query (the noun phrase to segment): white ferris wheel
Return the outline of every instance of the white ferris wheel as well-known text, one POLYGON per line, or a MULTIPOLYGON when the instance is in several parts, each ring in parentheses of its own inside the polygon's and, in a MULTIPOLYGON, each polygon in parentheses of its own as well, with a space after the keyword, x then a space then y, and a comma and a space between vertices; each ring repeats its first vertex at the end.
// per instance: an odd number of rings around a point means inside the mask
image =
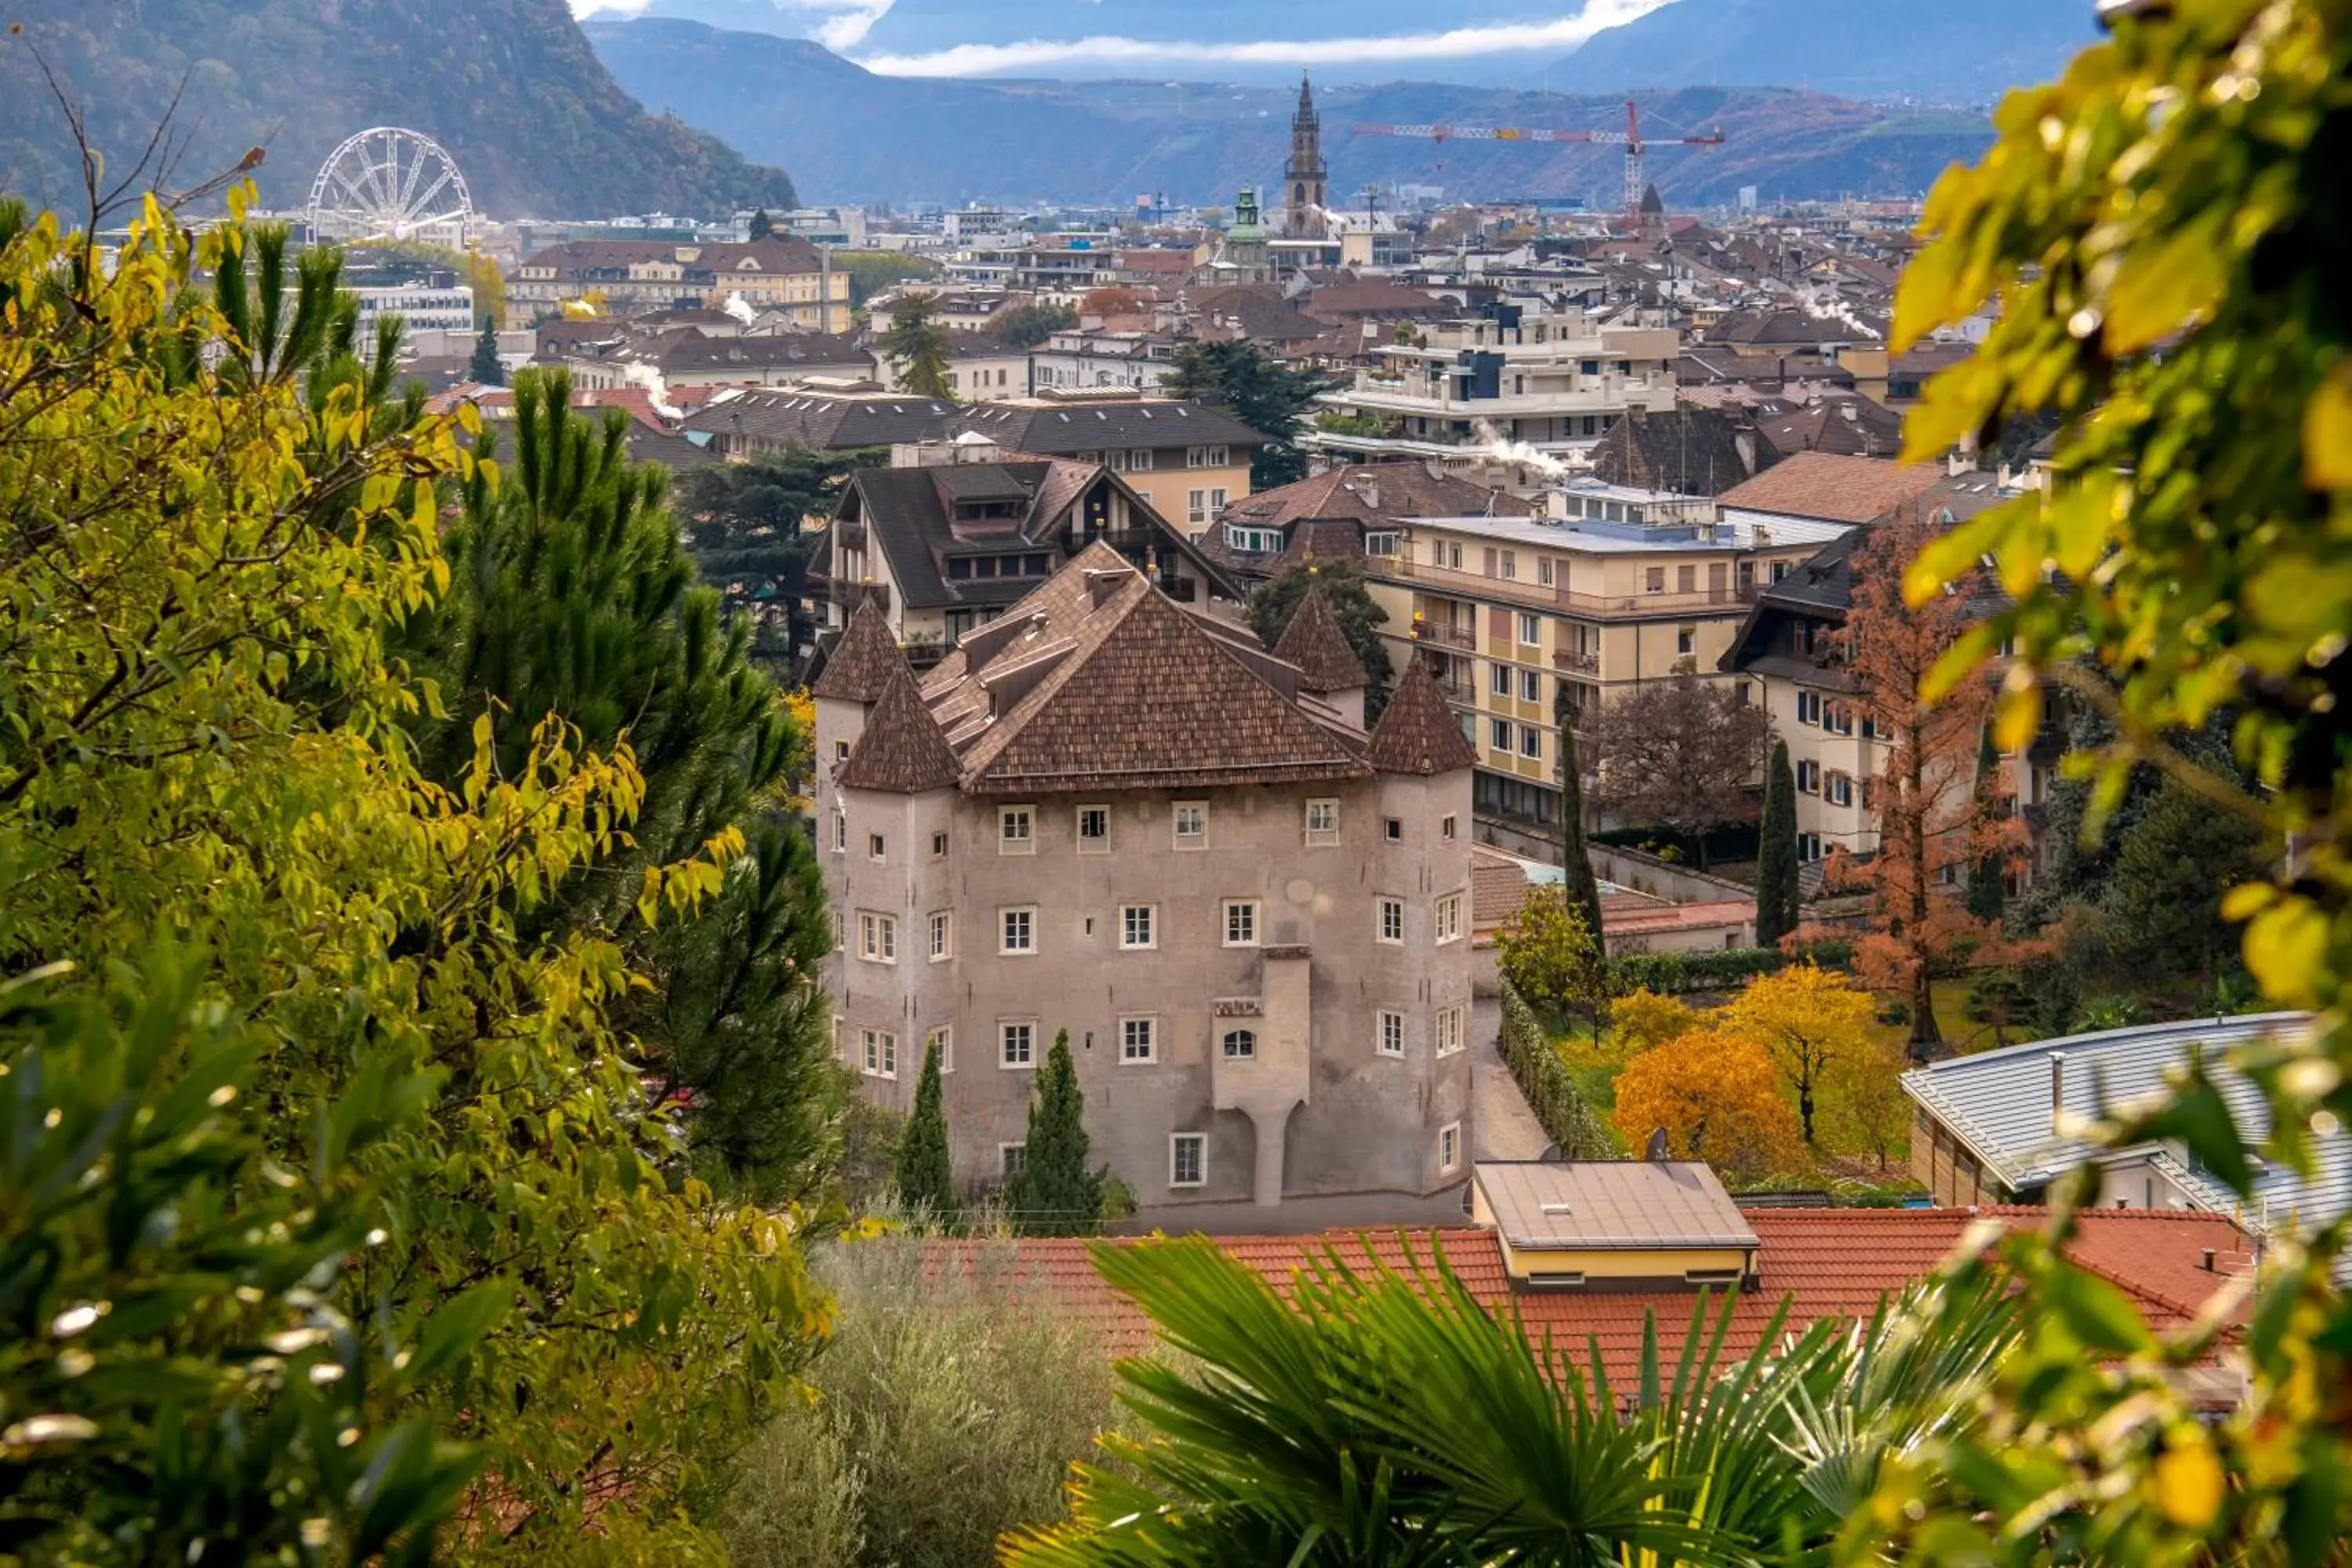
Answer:
POLYGON ((398 127, 376 127, 356 133, 340 145, 320 169, 310 195, 309 219, 315 240, 418 240, 463 249, 477 217, 465 180, 452 156, 428 135, 398 127))

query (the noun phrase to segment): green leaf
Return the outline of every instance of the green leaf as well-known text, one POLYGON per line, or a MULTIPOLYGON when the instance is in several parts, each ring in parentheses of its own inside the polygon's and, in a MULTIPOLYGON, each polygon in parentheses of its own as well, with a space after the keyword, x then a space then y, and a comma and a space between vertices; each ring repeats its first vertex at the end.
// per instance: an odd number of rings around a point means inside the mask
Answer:
POLYGON ((2039 1282, 2038 1295, 2073 1335, 2088 1349, 2125 1353, 2153 1352, 2156 1342, 2144 1320, 2119 1289, 2083 1269, 2057 1261, 2039 1282))
POLYGON ((425 1322, 413 1356, 404 1370, 404 1380, 413 1384, 452 1368, 512 1309, 515 1289, 512 1282, 500 1279, 474 1287, 439 1307, 425 1322))

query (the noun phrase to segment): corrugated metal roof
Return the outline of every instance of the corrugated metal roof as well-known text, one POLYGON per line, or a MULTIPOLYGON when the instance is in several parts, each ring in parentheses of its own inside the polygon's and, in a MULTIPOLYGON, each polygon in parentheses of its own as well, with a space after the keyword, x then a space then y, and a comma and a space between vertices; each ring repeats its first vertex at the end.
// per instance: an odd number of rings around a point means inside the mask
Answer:
MULTIPOLYGON (((1906 1073, 1903 1087, 2014 1192, 2030 1192, 2102 1152, 2079 1138, 2058 1136, 2053 1130, 2053 1055, 2065 1056, 2056 1103, 2072 1116, 2085 1117, 2162 1092, 2167 1071, 2186 1066, 2192 1048, 2202 1052, 2242 1135, 2257 1147, 2270 1131, 2269 1110, 2257 1086, 2221 1060, 2228 1052, 2263 1038, 2308 1028, 2308 1014, 2278 1013, 2128 1028, 2037 1042, 1936 1063, 1906 1073)), ((2216 1180, 2174 1157, 2168 1172, 2203 1205, 2218 1213, 2235 1214, 2242 1207, 2248 1225, 2275 1231, 2296 1222, 2308 1228, 2352 1207, 2352 1133, 2314 1139, 2314 1172, 2308 1180, 2283 1165, 2266 1163, 2258 1170, 2253 1202, 2245 1205, 2216 1180)))
POLYGON ((1473 1177, 1495 1215, 1497 1230, 1514 1247, 1609 1250, 1649 1250, 1683 1247, 1755 1247, 1759 1239, 1708 1165, 1696 1162, 1612 1161, 1567 1163, 1478 1163, 1473 1177))

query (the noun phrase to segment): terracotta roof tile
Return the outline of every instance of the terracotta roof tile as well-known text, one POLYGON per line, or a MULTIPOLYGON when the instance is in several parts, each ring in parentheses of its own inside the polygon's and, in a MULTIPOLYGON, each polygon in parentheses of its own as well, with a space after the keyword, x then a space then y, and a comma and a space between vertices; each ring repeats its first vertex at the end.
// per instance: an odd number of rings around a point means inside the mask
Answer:
POLYGON ((1939 481, 1945 475, 1937 465, 1906 466, 1888 459, 1812 451, 1791 454, 1759 475, 1723 493, 1718 499, 1723 507, 1859 524, 1872 522, 1939 481))
POLYGON ((1301 690, 1318 695, 1361 689, 1369 684, 1367 673, 1321 594, 1310 587, 1301 598, 1274 651, 1275 657, 1299 668, 1301 690))
POLYGON ((891 637, 885 614, 871 597, 860 602, 811 692, 814 698, 866 703, 877 700, 896 673, 908 668, 904 657, 891 637))
POLYGON ((1416 658, 1411 661, 1371 734, 1368 757, 1380 771, 1432 775, 1473 766, 1476 756, 1425 664, 1416 658))
POLYGON ((843 763, 836 780, 841 787, 910 795, 953 786, 960 776, 960 763, 923 700, 910 669, 902 661, 885 687, 848 758, 843 763))

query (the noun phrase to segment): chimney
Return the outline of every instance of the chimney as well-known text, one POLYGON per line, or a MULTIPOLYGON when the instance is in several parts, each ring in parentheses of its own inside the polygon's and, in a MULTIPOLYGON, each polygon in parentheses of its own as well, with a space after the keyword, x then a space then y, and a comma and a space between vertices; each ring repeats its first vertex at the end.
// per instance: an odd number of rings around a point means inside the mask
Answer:
POLYGON ((2204 1272, 2212 1273, 2216 1269, 2216 1249, 2209 1247, 2201 1249, 2201 1267, 2204 1272))
POLYGON ((2059 1131, 2058 1124, 2063 1113, 2065 1052, 2058 1051, 2050 1055, 2051 1076, 2052 1129, 2053 1135, 2059 1131))
POLYGON ((1377 480, 1366 479, 1356 488, 1368 511, 1377 513, 1380 506, 1380 488, 1377 480))

